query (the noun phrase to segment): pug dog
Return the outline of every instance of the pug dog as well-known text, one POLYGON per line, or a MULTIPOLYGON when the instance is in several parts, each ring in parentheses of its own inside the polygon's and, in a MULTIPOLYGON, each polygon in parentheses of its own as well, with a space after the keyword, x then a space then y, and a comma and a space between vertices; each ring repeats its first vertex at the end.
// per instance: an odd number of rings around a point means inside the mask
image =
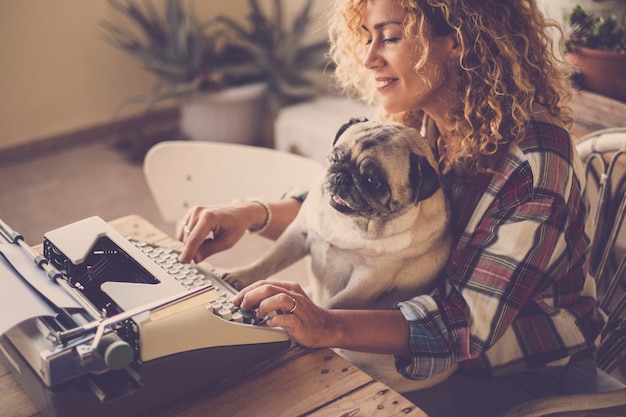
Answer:
MULTIPOLYGON (((226 272, 224 279, 238 289, 268 277, 308 255, 310 294, 314 302, 327 308, 342 309, 391 309, 394 303, 428 292, 434 288, 440 271, 447 260, 450 250, 449 211, 441 185, 436 161, 430 147, 417 130, 398 124, 351 118, 336 134, 326 173, 312 185, 299 213, 266 255, 249 265, 226 272)), ((383 382, 402 392, 415 389, 415 382, 402 377, 397 373, 391 356, 366 354, 341 350, 341 354, 383 382)))
POLYGON ((309 254, 311 294, 315 302, 328 308, 389 308, 395 301, 408 299, 433 288, 438 273, 448 257, 450 244, 448 230, 449 212, 440 183, 436 162, 429 146, 416 130, 396 123, 386 123, 354 118, 340 128, 335 138, 326 173, 312 185, 298 215, 277 241, 268 254, 248 266, 225 272, 224 279, 239 290, 255 281, 267 278, 309 254))

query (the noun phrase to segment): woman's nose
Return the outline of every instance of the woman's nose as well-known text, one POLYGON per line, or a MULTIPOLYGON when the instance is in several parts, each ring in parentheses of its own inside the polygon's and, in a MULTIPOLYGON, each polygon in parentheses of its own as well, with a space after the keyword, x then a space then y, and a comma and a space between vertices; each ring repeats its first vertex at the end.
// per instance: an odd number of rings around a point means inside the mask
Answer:
POLYGON ((379 67, 383 65, 384 61, 376 48, 374 43, 371 43, 368 48, 365 55, 362 60, 362 64, 365 68, 372 69, 379 67))

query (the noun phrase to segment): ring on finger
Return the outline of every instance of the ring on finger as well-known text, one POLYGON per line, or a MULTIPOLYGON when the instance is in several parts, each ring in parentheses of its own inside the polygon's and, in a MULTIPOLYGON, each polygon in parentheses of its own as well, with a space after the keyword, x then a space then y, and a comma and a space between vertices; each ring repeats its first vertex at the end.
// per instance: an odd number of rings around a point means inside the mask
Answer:
POLYGON ((187 235, 191 233, 191 231, 190 227, 186 224, 184 224, 183 229, 185 235, 187 235))
POLYGON ((296 309, 298 305, 298 304, 295 298, 293 297, 291 297, 293 302, 293 306, 290 310, 285 313, 288 314, 293 314, 296 309))

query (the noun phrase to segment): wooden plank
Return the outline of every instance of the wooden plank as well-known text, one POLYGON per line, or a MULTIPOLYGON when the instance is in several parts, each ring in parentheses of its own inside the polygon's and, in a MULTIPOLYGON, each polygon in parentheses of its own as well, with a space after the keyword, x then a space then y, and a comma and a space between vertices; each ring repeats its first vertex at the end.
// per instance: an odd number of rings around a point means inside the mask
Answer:
POLYGON ((306 417, 336 417, 347 410, 357 407, 359 410, 357 416, 380 417, 384 416, 395 417, 428 417, 424 412, 404 397, 380 382, 374 382, 317 410, 310 414, 306 414, 306 417))
POLYGON ((573 94, 570 106, 574 114, 574 125, 571 130, 571 134, 575 140, 591 132, 607 128, 616 127, 626 127, 626 104, 603 96, 585 91, 578 91, 573 94))
POLYGON ((122 234, 136 240, 143 240, 155 244, 165 244, 161 242, 169 242, 173 245, 176 241, 170 238, 167 234, 156 227, 139 216, 135 215, 129 215, 114 220, 108 223, 115 229, 122 234))
POLYGON ((0 412, 3 417, 27 417, 42 416, 38 409, 26 394, 22 388, 8 372, 0 376, 0 397, 2 400, 2 404, 0 412))
POLYGON ((190 417, 204 415, 239 417, 287 417, 304 416, 311 410, 319 409, 351 392, 356 391, 373 382, 372 378, 342 358, 326 349, 312 352, 282 367, 276 368, 259 378, 250 379, 222 393, 203 400, 176 414, 177 417, 190 417))
POLYGON ((1 401, 0 410, 0 414, 4 417, 34 417, 43 416, 35 405, 27 395, 20 385, 15 379, 3 362, 0 361, 0 397, 1 401))

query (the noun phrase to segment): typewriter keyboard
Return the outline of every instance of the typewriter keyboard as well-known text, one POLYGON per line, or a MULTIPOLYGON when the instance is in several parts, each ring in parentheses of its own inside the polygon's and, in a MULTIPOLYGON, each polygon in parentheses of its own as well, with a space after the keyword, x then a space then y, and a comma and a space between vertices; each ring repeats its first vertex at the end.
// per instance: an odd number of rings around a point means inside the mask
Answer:
POLYGON ((210 284, 213 284, 217 289, 219 298, 206 307, 211 309, 213 313, 226 320, 252 324, 259 324, 257 319, 253 313, 244 311, 233 305, 230 300, 238 291, 220 278, 217 273, 195 265, 185 264, 178 262, 178 257, 179 253, 170 247, 151 244, 145 241, 135 240, 129 237, 129 241, 143 252, 185 288, 189 290, 210 284))

